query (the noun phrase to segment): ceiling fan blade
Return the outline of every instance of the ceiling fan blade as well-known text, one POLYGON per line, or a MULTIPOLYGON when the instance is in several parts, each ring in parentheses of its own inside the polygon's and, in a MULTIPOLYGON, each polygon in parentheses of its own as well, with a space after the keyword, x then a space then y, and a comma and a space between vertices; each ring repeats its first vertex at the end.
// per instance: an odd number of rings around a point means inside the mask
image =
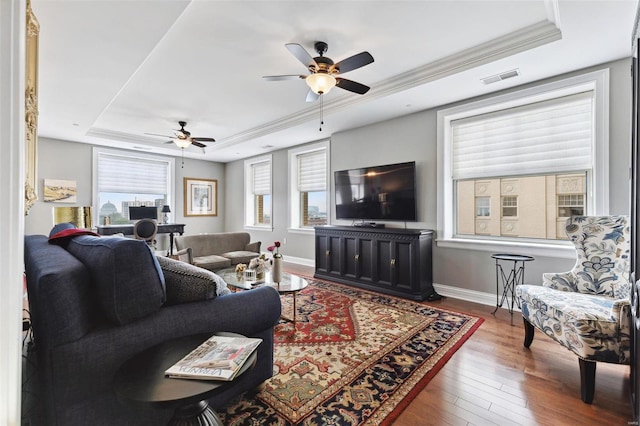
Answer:
POLYGON ((299 44, 293 43, 289 43, 285 45, 288 50, 304 65, 308 68, 312 65, 317 68, 317 64, 313 57, 299 44))
POLYGON ((206 145, 195 140, 199 138, 193 138, 192 141, 192 145, 202 148, 206 148, 206 145))
POLYGON ((303 75, 278 75, 276 76, 263 76, 262 78, 268 81, 279 81, 286 80, 303 79, 307 77, 303 75))
POLYGON ((364 94, 369 91, 370 87, 354 81, 346 79, 340 78, 336 78, 336 86, 349 91, 359 94, 364 94))
POLYGON ((337 69, 341 73, 345 73, 351 71, 369 64, 375 61, 370 53, 365 51, 345 59, 333 65, 332 69, 337 69))
POLYGON ((307 102, 312 102, 316 101, 319 97, 320 96, 311 90, 309 90, 307 94, 306 101, 307 102))
POLYGON ((156 134, 152 133, 142 133, 146 135, 157 136, 167 138, 171 138, 172 136, 156 134))
POLYGON ((211 138, 196 137, 192 137, 191 140, 193 142, 215 142, 215 139, 211 138))
POLYGON ((170 144, 174 143, 174 140, 170 140, 166 142, 163 143, 166 144, 170 144))

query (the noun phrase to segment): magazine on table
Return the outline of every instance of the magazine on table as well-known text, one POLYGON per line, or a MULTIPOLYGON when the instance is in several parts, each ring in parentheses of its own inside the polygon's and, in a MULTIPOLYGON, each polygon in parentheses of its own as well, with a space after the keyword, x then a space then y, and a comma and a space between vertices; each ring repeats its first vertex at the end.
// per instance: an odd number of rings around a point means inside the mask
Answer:
POLYGON ((174 378, 209 380, 220 380, 229 381, 234 379, 241 368, 263 339, 258 338, 235 337, 214 335, 208 339, 171 367, 165 371, 165 375, 174 378))

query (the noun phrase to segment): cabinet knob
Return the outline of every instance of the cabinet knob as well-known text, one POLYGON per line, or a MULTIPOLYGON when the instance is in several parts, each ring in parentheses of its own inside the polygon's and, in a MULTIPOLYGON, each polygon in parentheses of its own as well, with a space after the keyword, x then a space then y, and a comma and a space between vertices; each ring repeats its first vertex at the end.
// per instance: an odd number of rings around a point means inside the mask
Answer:
POLYGON ((395 267, 396 261, 396 259, 391 259, 391 260, 390 262, 392 267, 395 267))
POLYGON ((357 254, 354 256, 355 260, 355 261, 359 261, 359 254, 357 254))
POLYGON ((329 256, 330 255, 330 251, 328 250, 326 250, 325 253, 326 256, 329 256))

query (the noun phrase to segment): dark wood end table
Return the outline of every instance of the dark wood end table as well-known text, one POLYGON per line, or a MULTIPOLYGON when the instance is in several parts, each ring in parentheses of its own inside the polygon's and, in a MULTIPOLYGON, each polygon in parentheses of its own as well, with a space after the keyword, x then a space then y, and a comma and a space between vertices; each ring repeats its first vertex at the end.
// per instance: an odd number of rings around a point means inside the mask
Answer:
MULTIPOLYGON (((200 380, 169 378, 165 376, 164 371, 170 367, 210 337, 212 333, 188 336, 164 342, 141 352, 124 363, 116 373, 114 384, 115 391, 119 398, 129 402, 138 403, 146 403, 164 407, 170 407, 175 409, 174 415, 168 425, 176 425, 223 426, 219 417, 209 405, 206 399, 226 390, 233 385, 233 381, 200 380)), ((236 378, 255 366, 258 352, 254 352, 242 367, 236 378)), ((224 336, 241 336, 234 333, 215 333, 224 336)))

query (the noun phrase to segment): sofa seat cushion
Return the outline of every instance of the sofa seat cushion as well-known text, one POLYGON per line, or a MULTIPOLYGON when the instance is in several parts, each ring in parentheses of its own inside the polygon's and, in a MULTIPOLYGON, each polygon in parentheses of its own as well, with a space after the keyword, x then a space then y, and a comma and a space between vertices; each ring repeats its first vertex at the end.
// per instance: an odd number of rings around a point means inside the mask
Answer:
POLYGON ((99 237, 87 235, 81 235, 70 240, 66 248, 72 254, 83 263, 90 273, 98 298, 98 302, 108 320, 120 325, 126 324, 155 312, 165 303, 165 286, 164 277, 155 255, 144 241, 127 238, 113 237, 99 237))
POLYGON ((231 293, 226 283, 221 277, 209 270, 205 269, 177 260, 166 257, 160 256, 158 260, 165 278, 167 304, 177 304, 212 299, 218 296, 231 293))
POLYGON ((231 262, 228 258, 218 255, 210 255, 206 256, 193 257, 194 265, 199 267, 211 270, 216 270, 226 268, 231 266, 231 262))
POLYGON ((258 257, 258 253, 250 251, 245 251, 232 251, 224 253, 220 256, 230 259, 231 265, 235 265, 241 263, 249 263, 251 259, 258 257))
POLYGON ((629 325, 630 308, 628 299, 615 299, 605 296, 555 290, 547 287, 531 285, 522 285, 516 287, 524 318, 541 331, 582 358, 588 360, 619 363, 628 363, 630 354, 629 325))

